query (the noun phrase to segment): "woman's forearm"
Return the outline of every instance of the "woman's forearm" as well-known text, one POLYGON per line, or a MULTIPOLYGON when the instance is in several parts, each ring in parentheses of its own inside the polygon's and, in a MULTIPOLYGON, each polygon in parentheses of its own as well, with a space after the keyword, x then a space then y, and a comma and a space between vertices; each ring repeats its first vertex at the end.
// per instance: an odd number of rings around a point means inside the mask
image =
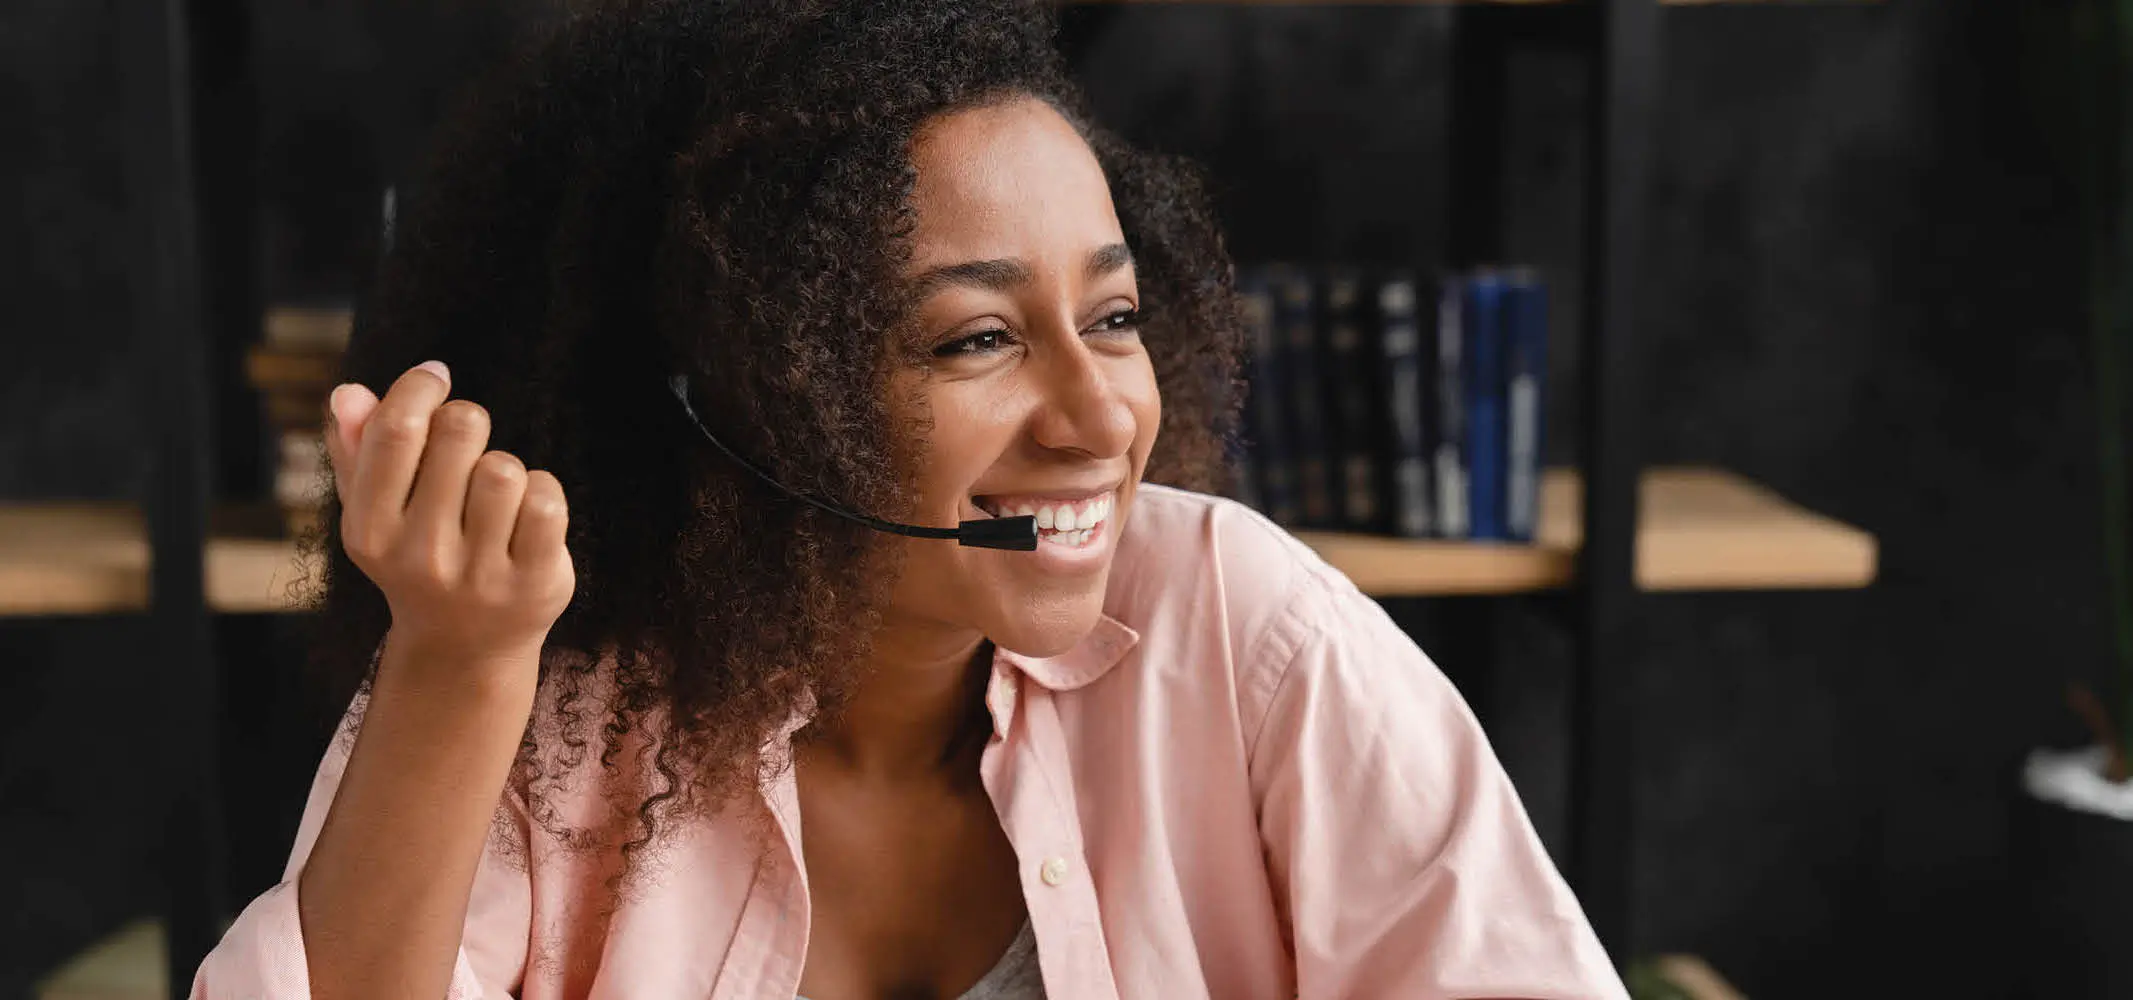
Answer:
POLYGON ((526 659, 518 664, 453 662, 467 656, 388 639, 346 772, 299 880, 298 902, 312 994, 316 998, 445 997, 463 933, 471 886, 532 704, 538 648, 507 655, 526 659))

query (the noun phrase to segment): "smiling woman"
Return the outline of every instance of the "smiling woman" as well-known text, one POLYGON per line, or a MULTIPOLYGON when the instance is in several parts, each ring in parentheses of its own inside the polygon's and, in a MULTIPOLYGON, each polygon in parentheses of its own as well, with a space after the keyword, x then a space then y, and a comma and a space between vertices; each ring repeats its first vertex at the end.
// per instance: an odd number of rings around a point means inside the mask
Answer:
POLYGON ((908 269, 918 290, 911 329, 924 364, 902 366, 889 382, 903 422, 930 429, 913 488, 917 516, 942 523, 1009 510, 1037 515, 1041 542, 1033 557, 934 545, 910 547, 889 606, 895 614, 986 637, 1010 649, 1047 656, 1064 651, 1089 631, 1101 610, 1115 545, 1157 440, 1163 405, 1141 325, 1142 293, 1104 171, 1081 133, 1051 103, 1019 94, 941 116, 922 128, 912 142, 914 225, 908 269), (1101 531, 1096 511, 1115 516, 1111 531, 1101 531))
POLYGON ((326 438, 335 478, 320 547, 329 572, 316 656, 346 679, 355 700, 319 771, 283 880, 252 903, 195 977, 195 997, 1333 997, 1620 997, 1621 988, 1466 707, 1428 658, 1345 579, 1254 512, 1210 495, 1232 406, 1237 339, 1227 257, 1190 170, 1126 148, 1091 124, 1058 62, 1045 3, 632 0, 582 13, 480 93, 454 123, 353 338, 326 438), (1014 552, 872 530, 867 518, 935 528, 1019 516, 1035 522, 1036 549, 1014 552))

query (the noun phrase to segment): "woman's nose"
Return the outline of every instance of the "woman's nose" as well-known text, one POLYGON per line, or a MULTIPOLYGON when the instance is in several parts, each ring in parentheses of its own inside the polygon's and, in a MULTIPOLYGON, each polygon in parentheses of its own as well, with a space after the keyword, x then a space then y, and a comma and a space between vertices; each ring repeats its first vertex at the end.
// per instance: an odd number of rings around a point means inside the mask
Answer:
POLYGON ((1136 434, 1134 413, 1104 360, 1076 336, 1067 347, 1045 353, 1034 433, 1038 443, 1047 448, 1085 452, 1095 458, 1114 458, 1127 452, 1136 434))

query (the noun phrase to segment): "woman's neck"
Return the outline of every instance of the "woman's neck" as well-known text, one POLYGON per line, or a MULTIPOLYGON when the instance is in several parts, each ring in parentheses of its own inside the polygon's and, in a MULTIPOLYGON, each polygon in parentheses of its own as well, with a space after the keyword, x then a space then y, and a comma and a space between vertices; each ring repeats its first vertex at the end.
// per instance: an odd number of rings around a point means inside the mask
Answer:
POLYGON ((990 672, 990 644, 974 631, 886 625, 875 639, 870 665, 841 713, 820 723, 811 741, 813 757, 861 777, 908 781, 948 773, 966 776, 991 727, 983 699, 990 672))

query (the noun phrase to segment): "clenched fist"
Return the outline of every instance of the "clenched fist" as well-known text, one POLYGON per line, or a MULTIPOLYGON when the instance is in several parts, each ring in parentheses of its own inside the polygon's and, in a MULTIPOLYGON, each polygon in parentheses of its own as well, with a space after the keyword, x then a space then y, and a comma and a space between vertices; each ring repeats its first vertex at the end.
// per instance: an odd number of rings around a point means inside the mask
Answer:
POLYGON ((574 565, 564 542, 568 511, 560 482, 548 471, 530 471, 512 454, 487 448, 491 421, 485 408, 465 399, 448 400, 451 374, 443 363, 428 361, 396 379, 382 400, 354 382, 336 387, 330 400, 326 439, 342 510, 339 528, 345 549, 356 566, 381 588, 391 610, 392 642, 414 645, 477 670, 487 664, 537 662, 539 648, 574 593, 574 565))

